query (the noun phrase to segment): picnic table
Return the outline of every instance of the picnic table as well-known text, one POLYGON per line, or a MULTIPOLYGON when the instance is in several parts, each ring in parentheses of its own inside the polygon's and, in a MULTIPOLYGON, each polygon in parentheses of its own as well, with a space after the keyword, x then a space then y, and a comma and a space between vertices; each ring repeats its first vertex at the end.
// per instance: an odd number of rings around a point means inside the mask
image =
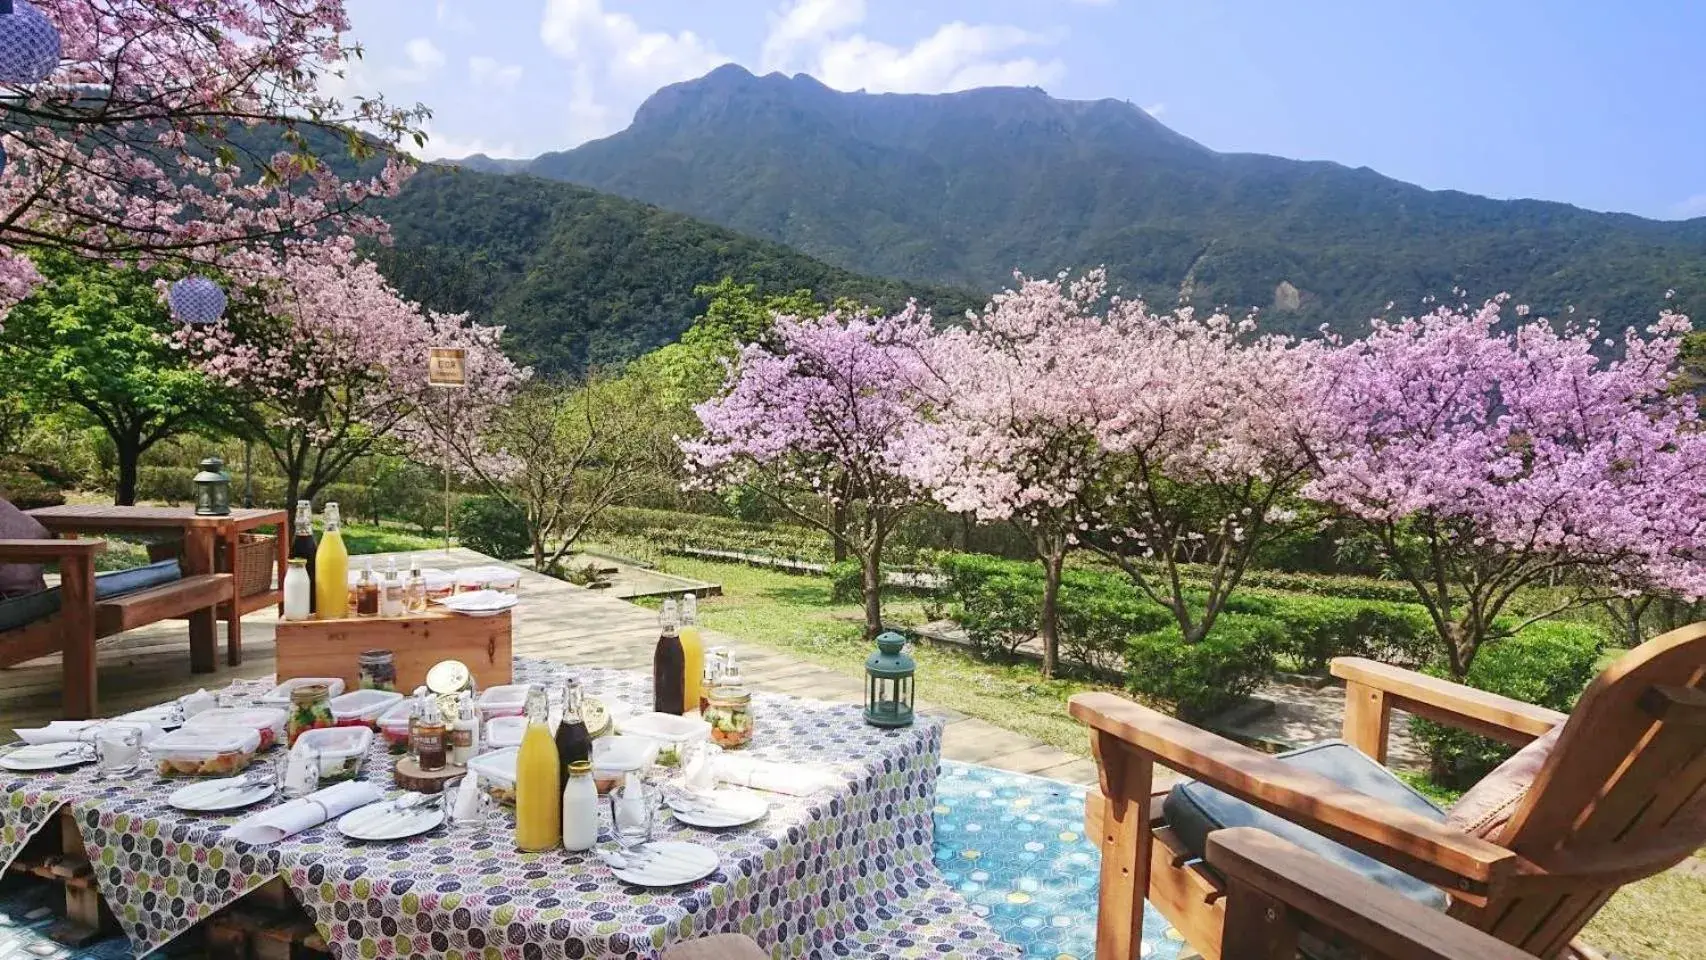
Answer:
MULTIPOLYGON (((765 793, 771 812, 750 826, 720 831, 697 830, 663 815, 658 839, 689 839, 717 851, 719 869, 699 882, 662 891, 628 886, 592 854, 516 852, 509 812, 499 814, 483 839, 440 829, 397 843, 365 844, 346 839, 330 822, 269 846, 250 846, 224 836, 239 817, 184 813, 166 803, 173 786, 151 775, 95 783, 88 768, 52 773, 0 775, 0 864, 10 864, 26 841, 64 806, 74 816, 99 891, 139 955, 157 949, 256 887, 279 877, 305 909, 334 956, 658 957, 666 945, 716 932, 745 932, 776 956, 897 955, 893 945, 951 941, 962 958, 1013 954, 936 876, 931 862, 934 794, 942 734, 941 720, 923 717, 911 728, 885 731, 862 723, 860 708, 761 693, 754 696, 757 735, 747 751, 759 758, 823 771, 836 785, 803 797, 765 793)), ((651 701, 649 676, 516 658, 516 682, 554 683, 572 675, 594 696, 638 705, 651 701)), ((391 761, 378 737, 361 776, 389 790, 391 761)), ((271 681, 252 681, 245 690, 262 693, 271 681)))

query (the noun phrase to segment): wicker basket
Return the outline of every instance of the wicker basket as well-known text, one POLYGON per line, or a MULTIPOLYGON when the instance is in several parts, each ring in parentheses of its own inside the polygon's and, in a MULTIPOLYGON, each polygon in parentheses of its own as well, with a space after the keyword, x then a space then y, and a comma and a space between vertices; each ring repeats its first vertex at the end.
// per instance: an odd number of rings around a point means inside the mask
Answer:
POLYGON ((226 556, 226 545, 222 540, 217 547, 216 570, 234 572, 238 583, 238 596, 247 597, 268 591, 273 588, 275 562, 277 554, 277 541, 274 536, 257 534, 241 533, 238 537, 235 566, 231 564, 226 556))

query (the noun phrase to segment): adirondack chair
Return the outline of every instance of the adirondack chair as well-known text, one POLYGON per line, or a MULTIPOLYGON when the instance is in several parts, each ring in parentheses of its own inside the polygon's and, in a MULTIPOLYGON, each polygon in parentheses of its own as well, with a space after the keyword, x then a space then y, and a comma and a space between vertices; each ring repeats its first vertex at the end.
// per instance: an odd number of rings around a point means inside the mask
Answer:
POLYGON ((1592 955, 1570 941, 1620 886, 1674 867, 1706 842, 1706 622, 1670 632, 1626 653, 1592 682, 1570 716, 1360 658, 1334 660, 1333 673, 1347 681, 1346 746, 1311 752, 1300 763, 1247 748, 1109 693, 1080 694, 1070 701, 1070 714, 1090 726, 1102 787, 1088 798, 1086 827, 1102 848, 1097 954, 1105 960, 1136 958, 1146 897, 1207 960, 1244 957, 1227 949, 1225 879, 1192 838, 1185 807, 1151 791, 1156 762, 1185 774, 1277 832, 1296 831, 1288 839, 1334 856, 1414 900, 1439 902, 1450 916, 1539 958, 1592 955), (1390 714, 1394 708, 1521 745, 1563 725, 1555 744, 1508 822, 1488 840, 1461 833, 1405 796, 1403 788, 1352 789, 1343 783, 1378 784, 1390 714), (1375 772, 1330 769, 1318 758, 1337 752, 1360 756, 1375 772))

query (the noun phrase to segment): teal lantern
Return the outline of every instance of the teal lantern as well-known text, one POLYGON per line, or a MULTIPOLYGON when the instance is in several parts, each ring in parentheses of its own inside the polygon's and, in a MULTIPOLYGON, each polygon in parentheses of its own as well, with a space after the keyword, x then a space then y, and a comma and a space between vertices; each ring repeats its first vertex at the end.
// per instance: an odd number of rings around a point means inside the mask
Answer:
POLYGON ((885 728, 897 728, 912 725, 914 712, 914 660, 903 652, 906 642, 904 637, 894 632, 885 632, 876 637, 878 651, 866 660, 867 690, 866 721, 872 725, 885 728))
POLYGON ((209 457, 200 462, 200 471, 193 479, 196 496, 195 515, 224 516, 230 514, 230 477, 224 470, 222 460, 218 457, 209 457))

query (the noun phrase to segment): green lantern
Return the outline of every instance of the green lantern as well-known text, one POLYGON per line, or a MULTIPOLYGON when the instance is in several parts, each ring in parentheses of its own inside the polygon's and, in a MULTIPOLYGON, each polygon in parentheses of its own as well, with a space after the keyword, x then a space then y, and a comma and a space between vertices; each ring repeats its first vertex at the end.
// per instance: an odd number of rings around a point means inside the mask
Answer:
POLYGON ((195 513, 199 515, 222 516, 230 514, 230 477, 224 470, 222 460, 218 457, 209 457, 200 462, 201 471, 193 478, 196 495, 195 513))
POLYGON ((876 637, 878 651, 866 660, 867 686, 867 704, 864 717, 871 725, 887 728, 911 726, 913 719, 915 661, 903 652, 906 642, 904 637, 894 632, 885 632, 876 637))

